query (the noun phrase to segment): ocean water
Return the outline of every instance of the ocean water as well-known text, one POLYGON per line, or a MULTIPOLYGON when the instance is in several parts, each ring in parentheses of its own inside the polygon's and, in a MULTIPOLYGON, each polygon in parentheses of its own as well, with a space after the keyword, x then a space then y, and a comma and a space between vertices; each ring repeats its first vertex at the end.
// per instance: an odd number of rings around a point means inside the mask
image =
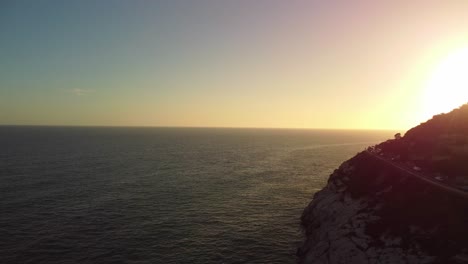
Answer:
POLYGON ((21 127, 0 127, 0 263, 271 263, 294 263, 296 249, 302 237, 299 221, 303 209, 310 201, 313 194, 325 185, 329 174, 342 162, 370 145, 392 137, 393 132, 259 129, 147 128, 21 127))

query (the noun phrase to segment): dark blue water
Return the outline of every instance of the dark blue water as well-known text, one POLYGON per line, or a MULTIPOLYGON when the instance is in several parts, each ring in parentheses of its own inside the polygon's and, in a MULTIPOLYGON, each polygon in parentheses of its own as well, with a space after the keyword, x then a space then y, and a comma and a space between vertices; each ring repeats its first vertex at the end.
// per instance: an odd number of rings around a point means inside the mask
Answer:
POLYGON ((367 146, 392 136, 391 132, 303 130, 130 128, 0 127, 0 263, 270 263, 294 263, 296 247, 301 239, 299 220, 302 211, 315 192, 325 185, 328 175, 342 162, 367 146))

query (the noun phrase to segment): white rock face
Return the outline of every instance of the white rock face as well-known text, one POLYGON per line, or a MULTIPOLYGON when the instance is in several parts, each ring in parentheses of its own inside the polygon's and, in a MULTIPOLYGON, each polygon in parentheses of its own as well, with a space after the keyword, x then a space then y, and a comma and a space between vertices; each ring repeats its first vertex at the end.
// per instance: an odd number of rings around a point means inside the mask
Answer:
POLYGON ((368 201, 364 199, 353 199, 346 193, 331 192, 330 188, 325 188, 317 195, 313 201, 307 208, 304 214, 314 222, 320 223, 319 228, 315 229, 301 249, 307 251, 301 263, 307 263, 360 264, 387 263, 391 264, 406 263, 431 263, 435 258, 428 256, 421 252, 414 251, 414 253, 403 252, 401 248, 401 238, 395 237, 381 237, 381 241, 385 248, 377 248, 371 245, 374 239, 365 234, 365 229, 368 224, 379 218, 368 213, 360 212, 363 209, 367 209, 371 208, 368 201))
MULTIPOLYGON (((367 229, 369 225, 378 222, 381 218, 376 212, 385 205, 380 200, 375 198, 392 192, 395 188, 391 185, 381 189, 373 196, 353 197, 349 191, 351 187, 348 183, 353 181, 354 168, 348 163, 344 163, 330 178, 328 185, 323 189, 315 194, 313 201, 305 208, 302 218, 306 239, 303 244, 298 250, 298 263, 305 264, 378 264, 387 263, 391 264, 408 263, 415 264, 432 263, 436 262, 436 257, 427 252, 421 251, 421 245, 414 243, 409 245, 400 237, 385 233, 377 237, 369 235, 367 229)), ((416 226, 407 227, 414 234, 430 236, 430 232, 427 232, 416 226)), ((466 255, 456 255, 458 262, 452 263, 465 263, 466 255)), ((380 177, 375 177, 380 182, 384 182, 380 177)))

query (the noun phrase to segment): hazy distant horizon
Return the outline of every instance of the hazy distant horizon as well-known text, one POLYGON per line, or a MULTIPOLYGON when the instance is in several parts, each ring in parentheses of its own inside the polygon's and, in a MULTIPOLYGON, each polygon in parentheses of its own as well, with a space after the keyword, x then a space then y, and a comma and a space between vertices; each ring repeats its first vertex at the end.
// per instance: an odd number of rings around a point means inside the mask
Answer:
POLYGON ((343 131, 406 131, 410 129, 391 129, 359 128, 307 128, 285 127, 227 127, 193 126, 150 126, 152 125, 144 126, 136 126, 106 125, 45 125, 13 124, 0 124, 0 127, 59 127, 67 128, 65 127, 75 128, 73 127, 82 128, 167 128, 169 129, 176 128, 185 129, 183 128, 192 129, 254 129, 263 130, 261 129, 270 130, 304 130, 343 131))

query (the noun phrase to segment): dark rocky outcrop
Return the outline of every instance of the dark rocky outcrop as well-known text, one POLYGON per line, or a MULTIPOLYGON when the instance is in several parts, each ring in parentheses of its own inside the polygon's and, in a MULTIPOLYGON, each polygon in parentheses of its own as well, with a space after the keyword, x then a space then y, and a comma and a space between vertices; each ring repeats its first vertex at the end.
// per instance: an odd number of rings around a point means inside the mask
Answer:
MULTIPOLYGON (((315 194, 313 200, 305 209, 301 218, 305 239, 298 251, 298 263, 414 263, 468 263, 468 200, 435 187, 392 166, 375 158, 371 153, 364 151, 344 163, 331 175, 325 188, 315 194)), ((441 128, 430 121, 417 128, 410 130, 405 137, 395 139, 400 149, 408 149, 411 144, 419 139, 418 135, 425 135, 439 132, 428 132, 424 130, 425 126, 441 132, 438 136, 454 129, 441 128)), ((464 134, 464 124, 455 125, 453 120, 450 126, 462 130, 459 134, 464 134)), ((392 151, 392 142, 379 146, 392 151)), ((455 120, 451 113, 441 118, 455 120)), ((398 148, 393 148, 392 155, 400 154, 398 148)), ((468 118, 455 121, 468 123, 468 118)), ((459 109, 468 109, 466 105, 459 109)))

